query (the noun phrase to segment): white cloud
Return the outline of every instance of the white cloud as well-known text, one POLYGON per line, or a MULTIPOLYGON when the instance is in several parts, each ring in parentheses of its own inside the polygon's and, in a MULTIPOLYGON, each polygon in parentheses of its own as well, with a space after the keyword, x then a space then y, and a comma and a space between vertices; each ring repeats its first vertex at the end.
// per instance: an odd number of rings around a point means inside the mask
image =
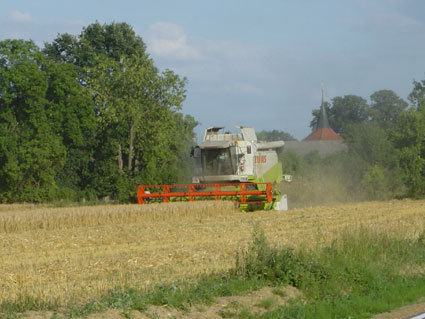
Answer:
POLYGON ((148 50, 152 55, 155 61, 165 68, 169 67, 174 70, 177 74, 188 77, 198 92, 221 92, 240 95, 260 95, 264 93, 257 81, 269 70, 263 65, 264 53, 262 47, 245 45, 230 41, 215 41, 199 37, 188 36, 182 27, 173 23, 163 22, 158 22, 150 25, 144 37, 147 43, 148 50))
POLYGON ((60 33, 80 34, 82 27, 86 24, 80 20, 46 19, 42 20, 32 16, 30 14, 19 11, 12 11, 3 17, 3 20, 0 16, 0 39, 6 39, 10 38, 15 39, 20 39, 33 40, 38 46, 42 47, 44 42, 53 40, 59 32, 60 33))
POLYGON ((10 21, 19 23, 26 22, 30 22, 32 19, 30 15, 30 14, 18 11, 13 11, 9 13, 8 17, 10 21))
POLYGON ((187 36, 184 31, 183 27, 172 23, 164 22, 158 22, 149 26, 147 37, 148 46, 152 54, 163 57, 169 57, 183 60, 200 58, 200 52, 195 48, 189 45, 187 36))
POLYGON ((163 22, 158 22, 149 26, 144 38, 146 40, 149 52, 155 56, 161 58, 165 58, 169 60, 178 60, 192 63, 201 61, 205 66, 205 60, 214 61, 228 61, 244 63, 248 60, 256 59, 261 52, 261 47, 244 45, 230 41, 214 41, 199 37, 189 37, 185 32, 182 26, 173 23, 163 22))

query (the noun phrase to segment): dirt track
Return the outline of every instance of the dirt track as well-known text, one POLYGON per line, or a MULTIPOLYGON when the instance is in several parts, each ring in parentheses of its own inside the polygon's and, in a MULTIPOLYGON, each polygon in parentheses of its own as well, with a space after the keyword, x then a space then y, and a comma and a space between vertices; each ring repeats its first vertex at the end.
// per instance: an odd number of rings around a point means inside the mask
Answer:
MULTIPOLYGON (((131 318, 138 319, 150 319, 154 318, 159 319, 221 319, 233 313, 239 312, 246 309, 252 313, 261 314, 268 310, 273 310, 280 306, 287 304, 290 299, 296 298, 301 295, 294 287, 284 287, 280 289, 286 295, 282 296, 274 294, 272 287, 266 287, 260 290, 252 292, 244 296, 233 296, 217 298, 215 302, 209 306, 205 305, 195 305, 187 312, 180 311, 167 307, 151 306, 146 310, 142 312, 136 311, 131 311, 131 318)), ((89 319, 123 319, 127 316, 120 310, 116 309, 112 309, 105 312, 92 314, 87 317, 89 319)), ((25 314, 25 318, 30 319, 51 319, 53 312, 29 312, 25 314)))
POLYGON ((396 319, 409 318, 420 313, 425 312, 425 303, 420 303, 412 305, 402 307, 391 312, 378 315, 372 318, 377 319, 396 319))

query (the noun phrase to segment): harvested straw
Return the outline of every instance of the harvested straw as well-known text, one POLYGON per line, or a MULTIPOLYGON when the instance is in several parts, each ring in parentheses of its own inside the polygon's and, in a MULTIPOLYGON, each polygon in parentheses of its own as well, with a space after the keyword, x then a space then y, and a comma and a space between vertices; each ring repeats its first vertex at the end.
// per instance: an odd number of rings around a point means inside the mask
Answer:
POLYGON ((297 247, 297 245, 321 242, 326 243, 337 237, 348 228, 365 227, 397 236, 416 236, 423 230, 425 218, 425 201, 409 201, 376 202, 301 209, 284 212, 266 212, 242 213, 235 209, 231 202, 205 202, 140 205, 123 205, 59 208, 16 206, 0 206, 0 301, 19 301, 30 295, 44 302, 55 302, 62 305, 72 302, 83 302, 97 298, 113 287, 147 287, 155 283, 166 282, 184 278, 190 280, 201 274, 229 270, 234 264, 235 252, 249 242, 254 225, 258 223, 272 243, 297 247))

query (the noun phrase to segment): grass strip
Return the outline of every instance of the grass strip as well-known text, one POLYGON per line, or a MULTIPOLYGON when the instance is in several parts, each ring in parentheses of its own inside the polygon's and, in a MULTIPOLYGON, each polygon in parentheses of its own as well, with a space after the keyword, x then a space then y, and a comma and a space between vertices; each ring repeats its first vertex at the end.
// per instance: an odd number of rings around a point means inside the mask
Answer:
POLYGON ((319 300, 310 300, 306 303, 296 302, 292 304, 264 314, 260 316, 256 314, 249 313, 248 315, 238 316, 238 318, 287 319, 305 319, 310 318, 325 319, 329 319, 333 318, 338 319, 348 318, 353 319, 369 318, 374 315, 381 313, 387 312, 404 305, 413 303, 423 296, 425 296, 425 276, 420 277, 404 278, 399 278, 387 285, 385 291, 381 292, 371 291, 367 294, 354 293, 347 295, 341 295, 336 297, 326 298, 319 300))
POLYGON ((285 248, 280 249, 270 246, 261 230, 254 231, 253 245, 238 258, 237 274, 241 277, 268 280, 274 284, 280 283, 289 284, 298 288, 303 292, 304 298, 293 303, 262 315, 242 313, 236 318, 368 318, 372 315, 391 310, 397 307, 414 302, 425 295, 425 277, 423 273, 425 261, 425 246, 424 233, 416 239, 397 239, 385 234, 378 234, 362 229, 355 232, 347 232, 340 238, 327 247, 308 250, 301 249, 297 251, 285 248))

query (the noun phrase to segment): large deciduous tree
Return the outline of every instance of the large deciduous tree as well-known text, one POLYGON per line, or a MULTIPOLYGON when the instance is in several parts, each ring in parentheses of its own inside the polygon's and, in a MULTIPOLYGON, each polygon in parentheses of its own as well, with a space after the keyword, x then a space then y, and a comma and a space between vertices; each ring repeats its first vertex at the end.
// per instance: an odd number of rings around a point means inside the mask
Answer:
POLYGON ((91 70, 88 87, 92 92, 96 102, 96 107, 99 117, 101 128, 111 132, 108 143, 116 144, 117 168, 119 173, 125 172, 129 176, 141 171, 145 179, 154 182, 154 176, 170 163, 177 160, 176 153, 169 151, 175 137, 176 120, 174 115, 180 108, 185 96, 184 81, 169 70, 160 75, 153 63, 146 55, 139 56, 133 55, 116 61, 108 58, 91 70), (149 163, 157 162, 149 171, 143 171, 149 163))
POLYGON ((84 28, 80 35, 76 36, 65 33, 60 35, 50 43, 46 43, 44 51, 52 60, 74 64, 80 71, 84 68, 95 66, 99 63, 99 57, 102 56, 118 61, 124 56, 130 56, 134 54, 142 55, 146 54, 146 46, 141 37, 137 36, 131 26, 126 23, 119 23, 101 24, 97 22, 84 28))
POLYGON ((391 128, 398 120, 400 116, 408 107, 408 103, 396 95, 393 91, 389 90, 381 90, 373 93, 370 98, 371 100, 370 111, 371 121, 378 123, 382 128, 387 129, 391 128))
POLYGON ((43 55, 35 44, 31 41, 13 40, 0 41, 0 201, 44 201, 52 198, 57 190, 55 180, 56 170, 62 166, 65 160, 65 149, 62 144, 61 137, 57 135, 51 124, 47 107, 50 102, 47 94, 49 87, 48 67, 43 55))
POLYGON ((328 114, 330 123, 332 127, 337 133, 342 134, 346 126, 352 124, 359 124, 364 122, 368 120, 368 108, 367 101, 360 96, 352 95, 347 95, 343 97, 335 97, 332 101, 332 106, 330 114, 328 114))
MULTIPOLYGON (((133 29, 126 23, 114 23, 102 25, 97 22, 85 28, 78 37, 66 34, 61 35, 50 44, 46 45, 45 52, 51 59, 62 62, 73 63, 78 71, 80 83, 92 94, 98 127, 94 157, 96 164, 93 168, 92 186, 100 196, 109 195, 117 195, 120 199, 127 200, 134 195, 137 183, 165 183, 176 182, 179 175, 176 169, 178 162, 183 160, 182 149, 186 152, 193 136, 193 129, 197 123, 190 117, 182 117, 179 112, 185 97, 185 87, 186 79, 182 79, 171 71, 159 72, 146 52, 146 47, 142 39, 134 33, 133 29)), ((179 166, 188 166, 184 162, 179 166)))
POLYGON ((405 182, 408 192, 408 196, 417 198, 425 196, 425 80, 420 82, 414 81, 414 89, 409 96, 412 108, 400 115, 397 124, 391 132, 391 137, 396 148, 400 167, 404 170, 404 176, 405 182))
POLYGON ((76 194, 87 187, 90 182, 89 168, 96 126, 92 100, 90 96, 78 82, 78 75, 73 65, 49 60, 32 41, 8 40, 0 43, 0 182, 0 197, 2 201, 45 201, 61 197, 76 198, 76 194))
POLYGON ((401 115, 397 127, 392 131, 392 136, 396 149, 400 166, 405 172, 404 176, 409 196, 412 197, 421 197, 425 195, 425 108, 421 108, 418 110, 411 109, 401 115))
POLYGON ((46 110, 51 127, 56 134, 61 137, 62 143, 66 149, 66 159, 62 168, 57 172, 56 181, 61 189, 61 198, 76 199, 80 197, 87 197, 86 192, 91 192, 89 190, 92 177, 90 172, 93 165, 93 150, 96 140, 96 135, 97 125, 92 98, 88 91, 79 84, 78 75, 73 65, 49 61, 46 67, 49 85, 46 94, 47 101, 46 110))
POLYGON ((418 111, 425 107, 425 80, 419 81, 414 80, 413 83, 414 87, 408 98, 412 106, 418 111))

